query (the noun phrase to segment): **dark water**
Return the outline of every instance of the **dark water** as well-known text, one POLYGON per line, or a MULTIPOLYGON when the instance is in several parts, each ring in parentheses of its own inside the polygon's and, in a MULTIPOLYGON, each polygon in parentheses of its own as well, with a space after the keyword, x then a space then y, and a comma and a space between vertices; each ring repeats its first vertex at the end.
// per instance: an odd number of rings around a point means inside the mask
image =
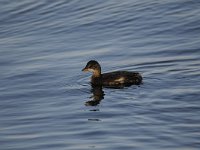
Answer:
POLYGON ((49 0, 42 1, 32 0, 0 0, 0 150, 67 150, 120 150, 145 149, 196 150, 200 148, 200 2, 196 0, 157 1, 153 0, 145 1, 135 0, 121 1, 115 0, 101 1, 61 0, 57 1, 49 0), (140 86, 133 86, 122 89, 113 89, 107 88, 92 89, 89 83, 90 74, 81 73, 81 70, 90 59, 96 59, 101 63, 104 72, 119 70, 139 71, 144 78, 144 83, 140 86))

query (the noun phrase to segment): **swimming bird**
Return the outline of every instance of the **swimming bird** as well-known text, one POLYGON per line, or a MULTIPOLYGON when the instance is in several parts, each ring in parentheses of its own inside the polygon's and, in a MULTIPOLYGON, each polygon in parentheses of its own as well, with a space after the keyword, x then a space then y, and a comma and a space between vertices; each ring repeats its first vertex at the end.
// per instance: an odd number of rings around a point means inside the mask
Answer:
POLYGON ((90 60, 87 64, 82 70, 82 71, 87 72, 92 72, 91 83, 94 87, 95 85, 100 86, 108 86, 114 87, 123 86, 138 85, 142 83, 142 76, 137 72, 121 71, 117 71, 106 73, 101 74, 101 67, 99 63, 95 60, 90 60))

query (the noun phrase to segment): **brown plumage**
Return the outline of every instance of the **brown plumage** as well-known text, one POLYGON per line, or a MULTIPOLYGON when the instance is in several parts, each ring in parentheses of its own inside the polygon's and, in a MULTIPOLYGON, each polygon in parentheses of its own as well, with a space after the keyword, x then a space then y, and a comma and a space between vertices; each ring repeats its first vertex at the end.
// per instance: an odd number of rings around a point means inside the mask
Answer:
POLYGON ((93 73, 91 80, 92 85, 112 86, 127 86, 135 84, 138 85, 142 83, 142 77, 139 73, 135 72, 122 71, 118 71, 107 73, 101 74, 101 68, 100 64, 96 61, 95 60, 90 60, 82 71, 86 72, 88 71, 93 73))

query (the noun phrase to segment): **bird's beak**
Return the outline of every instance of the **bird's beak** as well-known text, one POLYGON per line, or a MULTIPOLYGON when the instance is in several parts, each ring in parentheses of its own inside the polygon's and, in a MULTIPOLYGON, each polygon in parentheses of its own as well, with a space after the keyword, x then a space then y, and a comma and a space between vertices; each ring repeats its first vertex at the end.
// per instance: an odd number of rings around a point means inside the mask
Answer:
POLYGON ((87 72, 89 70, 87 68, 83 68, 82 70, 83 72, 87 72))

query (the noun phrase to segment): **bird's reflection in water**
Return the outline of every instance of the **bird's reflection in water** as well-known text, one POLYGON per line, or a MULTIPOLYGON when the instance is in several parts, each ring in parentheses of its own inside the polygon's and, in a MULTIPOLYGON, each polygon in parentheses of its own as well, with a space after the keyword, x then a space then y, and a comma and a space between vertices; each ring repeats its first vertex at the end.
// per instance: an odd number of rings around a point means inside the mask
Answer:
MULTIPOLYGON (((92 98, 92 100, 86 102, 85 105, 88 106, 94 106, 98 105, 101 101, 103 98, 104 100, 104 94, 105 96, 103 89, 103 88, 116 89, 123 89, 123 88, 131 86, 133 84, 118 84, 120 85, 108 86, 102 86, 98 85, 100 86, 95 85, 91 85, 91 92, 93 95, 89 98, 92 98)), ((90 110, 93 111, 97 111, 96 109, 94 110, 90 110)))
POLYGON ((94 106, 98 105, 101 101, 103 98, 104 100, 104 94, 105 96, 103 89, 102 91, 102 86, 92 86, 91 91, 91 93, 94 95, 91 96, 92 100, 86 102, 85 105, 88 106, 94 106))

